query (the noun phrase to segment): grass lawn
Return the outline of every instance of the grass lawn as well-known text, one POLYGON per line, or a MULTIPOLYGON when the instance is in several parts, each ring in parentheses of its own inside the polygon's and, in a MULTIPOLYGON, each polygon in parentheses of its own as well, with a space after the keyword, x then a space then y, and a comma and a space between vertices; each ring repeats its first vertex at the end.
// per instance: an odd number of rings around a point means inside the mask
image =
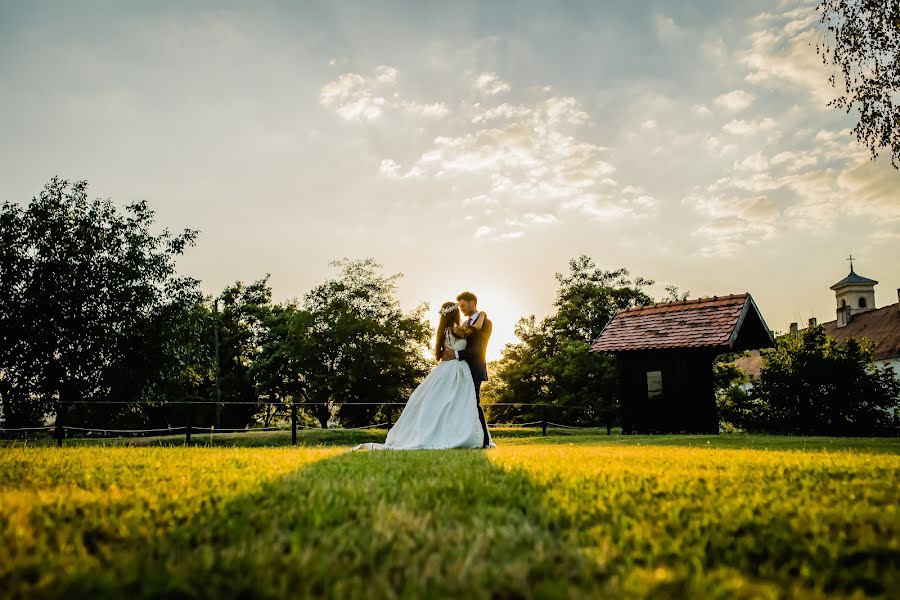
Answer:
POLYGON ((533 430, 497 430, 497 450, 348 453, 350 444, 383 438, 384 431, 309 431, 300 433, 301 448, 289 448, 290 432, 194 435, 194 447, 183 447, 183 437, 98 441, 68 441, 65 449, 17 443, 0 447, 0 596, 15 598, 141 598, 250 598, 324 596, 342 598, 451 597, 457 598, 744 597, 900 596, 900 440, 740 436, 607 436, 602 432, 555 430, 546 439, 533 430))

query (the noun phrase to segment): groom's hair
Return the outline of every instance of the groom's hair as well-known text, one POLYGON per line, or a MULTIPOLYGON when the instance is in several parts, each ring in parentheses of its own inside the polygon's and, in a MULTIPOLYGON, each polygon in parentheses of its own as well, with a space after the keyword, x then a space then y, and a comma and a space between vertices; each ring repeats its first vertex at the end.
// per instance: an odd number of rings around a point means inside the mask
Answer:
POLYGON ((473 293, 468 291, 464 291, 457 296, 457 301, 464 300, 468 302, 471 302, 477 305, 477 296, 473 293))

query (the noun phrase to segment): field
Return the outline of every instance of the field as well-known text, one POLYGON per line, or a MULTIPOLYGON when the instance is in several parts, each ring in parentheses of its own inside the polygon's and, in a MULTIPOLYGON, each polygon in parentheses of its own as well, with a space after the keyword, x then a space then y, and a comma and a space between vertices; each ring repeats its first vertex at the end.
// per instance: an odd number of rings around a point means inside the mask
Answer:
POLYGON ((497 450, 348 453, 350 444, 383 437, 384 431, 302 433, 300 448, 284 447, 289 434, 242 434, 212 438, 195 435, 195 447, 183 447, 183 439, 119 442, 70 444, 65 449, 11 443, 0 449, 0 590, 10 598, 230 598, 325 596, 339 598, 450 597, 460 598, 709 597, 793 597, 900 596, 900 440, 731 436, 613 436, 559 432, 545 438, 530 431, 497 431, 497 450))

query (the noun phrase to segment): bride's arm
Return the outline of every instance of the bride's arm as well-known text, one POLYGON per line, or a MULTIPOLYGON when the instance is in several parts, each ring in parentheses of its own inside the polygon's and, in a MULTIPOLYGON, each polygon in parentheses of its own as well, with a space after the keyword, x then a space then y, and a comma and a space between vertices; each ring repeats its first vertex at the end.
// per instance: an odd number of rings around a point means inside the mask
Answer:
POLYGON ((466 338, 472 333, 472 329, 468 326, 453 325, 453 331, 454 335, 459 338, 466 338))

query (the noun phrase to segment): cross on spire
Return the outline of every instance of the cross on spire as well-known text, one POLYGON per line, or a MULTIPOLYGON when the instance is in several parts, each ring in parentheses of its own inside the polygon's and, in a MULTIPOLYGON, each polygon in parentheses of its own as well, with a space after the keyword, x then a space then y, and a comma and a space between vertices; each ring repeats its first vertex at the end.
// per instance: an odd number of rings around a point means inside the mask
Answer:
POLYGON ((851 263, 850 264, 851 273, 854 273, 853 263, 854 259, 852 252, 847 260, 851 263))

